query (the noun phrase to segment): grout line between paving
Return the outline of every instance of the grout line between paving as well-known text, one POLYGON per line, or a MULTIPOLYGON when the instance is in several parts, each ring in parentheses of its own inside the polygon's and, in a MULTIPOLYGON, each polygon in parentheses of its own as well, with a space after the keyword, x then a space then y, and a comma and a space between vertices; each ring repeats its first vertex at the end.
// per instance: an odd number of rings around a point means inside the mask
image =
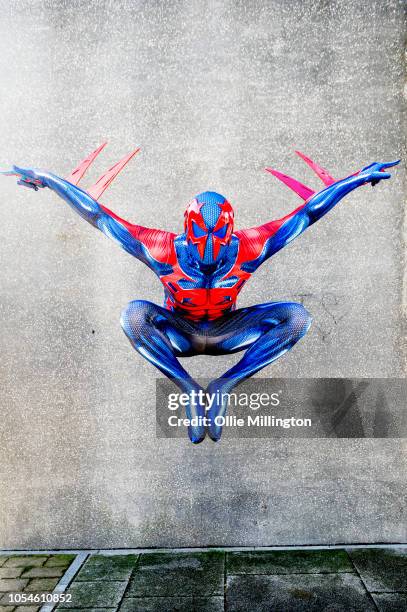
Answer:
POLYGON ((342 575, 346 574, 350 575, 355 576, 355 573, 359 578, 359 574, 356 574, 356 572, 352 571, 332 572, 334 571, 317 572, 313 571, 314 572, 285 572, 287 573, 279 572, 259 573, 253 572, 233 573, 228 573, 228 577, 251 576, 261 577, 274 576, 329 576, 342 575))
MULTIPOLYGON (((353 572, 318 572, 317 575, 338 574, 356 574, 360 580, 367 595, 375 610, 379 609, 372 595, 376 591, 369 591, 349 551, 360 548, 378 548, 407 550, 407 545, 365 545, 361 544, 349 545, 343 546, 338 545, 330 546, 309 546, 303 547, 299 546, 281 547, 235 547, 227 548, 223 547, 197 548, 186 548, 176 549, 172 548, 154 549, 90 549, 86 550, 24 551, 0 551, 0 555, 15 555, 62 554, 76 554, 76 556, 53 590, 53 594, 64 593, 89 556, 93 554, 104 554, 108 556, 123 554, 134 554, 138 555, 119 605, 123 602, 139 566, 142 553, 146 553, 166 551, 177 552, 206 552, 216 550, 224 552, 224 569, 223 573, 224 587, 223 599, 225 612, 227 608, 226 590, 228 573, 227 568, 227 554, 236 551, 246 552, 275 550, 279 551, 306 550, 331 550, 340 549, 345 551, 353 568, 353 572)), ((50 602, 42 605, 39 612, 53 612, 59 603, 50 602)), ((286 575, 309 575, 309 572, 295 572, 286 575)), ((270 575, 268 574, 251 574, 244 573, 244 575, 270 575)), ((229 575, 242 575, 232 573, 229 575)), ((140 595, 133 598, 138 599, 140 595)), ((400 593, 406 594, 401 590, 400 593)))
POLYGON ((346 553, 356 573, 356 574, 360 580, 366 592, 368 597, 373 605, 375 610, 379 612, 379 608, 376 603, 371 593, 367 587, 357 567, 348 551, 346 549, 346 553))
POLYGON ((406 595, 407 597, 407 591, 405 590, 400 590, 382 591, 373 590, 369 592, 372 594, 378 594, 376 595, 385 594, 397 594, 406 595))
POLYGON ((128 591, 131 583, 137 571, 140 561, 140 555, 138 555, 137 559, 131 572, 129 577, 128 582, 124 591, 121 599, 118 605, 118 610, 126 597, 128 591))
MULTIPOLYGON (((89 552, 80 552, 72 562, 55 587, 52 594, 59 594, 64 593, 74 577, 78 572, 83 565, 89 555, 89 552)), ((59 602, 51 602, 45 604, 41 607, 39 612, 51 612, 55 609, 59 602)))

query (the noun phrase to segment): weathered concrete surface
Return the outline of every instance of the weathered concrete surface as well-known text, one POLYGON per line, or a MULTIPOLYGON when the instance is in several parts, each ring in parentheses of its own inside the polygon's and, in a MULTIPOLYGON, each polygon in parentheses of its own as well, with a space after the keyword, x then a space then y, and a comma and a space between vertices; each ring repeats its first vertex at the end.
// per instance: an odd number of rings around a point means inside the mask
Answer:
MULTIPOLYGON (((155 440, 153 368, 133 353, 117 322, 123 305, 136 297, 162 301, 160 286, 148 270, 94 231, 52 194, 18 189, 12 179, 2 179, 0 342, 1 425, 0 547, 85 547, 229 544, 251 545, 343 542, 406 541, 402 502, 406 460, 400 440, 345 440, 237 441, 193 447, 187 440, 155 440)), ((212 188, 225 194, 235 204, 239 226, 249 226, 283 214, 298 204, 296 198, 261 170, 268 163, 316 185, 292 150, 303 149, 339 177, 377 159, 395 159, 403 154, 403 4, 397 0, 352 2, 309 1, 173 2, 8 2, 0 1, 1 167, 17 161, 67 174, 83 155, 106 138, 111 142, 91 179, 138 143, 144 151, 103 199, 112 209, 142 224, 180 230, 184 205, 195 193, 212 188)), ((355 192, 330 215, 254 275, 239 304, 300 298, 316 320, 310 334, 289 354, 263 373, 269 376, 403 376, 402 340, 403 214, 403 169, 398 167, 391 182, 355 192)), ((198 376, 222 373, 232 358, 196 358, 188 364, 198 376)))

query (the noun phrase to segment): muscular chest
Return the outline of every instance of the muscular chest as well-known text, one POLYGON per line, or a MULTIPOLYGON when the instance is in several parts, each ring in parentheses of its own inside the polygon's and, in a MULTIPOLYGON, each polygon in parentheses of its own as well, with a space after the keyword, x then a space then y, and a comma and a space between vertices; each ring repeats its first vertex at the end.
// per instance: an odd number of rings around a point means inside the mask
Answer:
POLYGON ((167 306, 176 308, 189 309, 196 308, 209 311, 224 310, 231 308, 234 304, 240 291, 250 274, 243 272, 236 264, 237 248, 233 248, 224 261, 211 272, 204 272, 191 264, 183 251, 179 247, 177 261, 171 274, 161 277, 161 281, 165 288, 167 299, 167 306))

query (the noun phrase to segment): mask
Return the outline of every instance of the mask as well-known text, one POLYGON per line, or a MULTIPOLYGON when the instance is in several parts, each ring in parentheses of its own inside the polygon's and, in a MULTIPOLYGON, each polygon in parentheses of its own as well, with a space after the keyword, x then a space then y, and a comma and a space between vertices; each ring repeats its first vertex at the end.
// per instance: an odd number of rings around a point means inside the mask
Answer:
POLYGON ((188 207, 185 213, 185 231, 188 244, 194 257, 199 259, 203 264, 210 265, 214 263, 221 257, 223 251, 230 241, 233 230, 234 212, 232 207, 228 201, 222 196, 214 192, 204 192, 195 197, 188 207))

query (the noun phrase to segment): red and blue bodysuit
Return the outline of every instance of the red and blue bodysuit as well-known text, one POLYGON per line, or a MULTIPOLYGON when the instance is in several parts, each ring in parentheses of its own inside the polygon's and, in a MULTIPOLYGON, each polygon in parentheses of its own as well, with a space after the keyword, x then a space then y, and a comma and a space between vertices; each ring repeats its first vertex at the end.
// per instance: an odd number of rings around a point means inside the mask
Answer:
POLYGON ((335 180, 322 168, 303 155, 298 153, 324 183, 325 188, 318 192, 271 168, 266 169, 295 191, 303 200, 302 205, 281 219, 248 229, 234 230, 234 210, 226 198, 215 192, 204 192, 195 197, 186 209, 184 231, 179 234, 143 227, 124 220, 97 201, 118 173, 137 151, 130 154, 109 170, 87 192, 76 186, 104 145, 87 157, 65 180, 48 172, 14 166, 12 173, 18 175, 20 184, 33 188, 47 187, 53 190, 87 221, 153 270, 163 284, 165 297, 163 307, 146 300, 134 300, 122 311, 121 324, 134 349, 176 383, 182 391, 196 398, 186 407, 187 417, 197 424, 189 427, 189 437, 196 444, 204 439, 207 430, 203 424, 205 415, 209 437, 216 441, 220 439, 222 428, 216 417, 224 415, 225 403, 222 398, 238 384, 274 361, 290 349, 309 329, 312 317, 300 303, 272 302, 236 309, 236 302, 239 292, 257 268, 335 206, 344 196, 356 188, 369 182, 373 185, 391 175, 384 170, 399 162, 373 164, 341 180, 335 180), (212 381, 206 391, 216 397, 207 415, 205 405, 196 401, 201 389, 177 358, 202 354, 219 355, 244 351, 242 358, 218 379, 212 381))

